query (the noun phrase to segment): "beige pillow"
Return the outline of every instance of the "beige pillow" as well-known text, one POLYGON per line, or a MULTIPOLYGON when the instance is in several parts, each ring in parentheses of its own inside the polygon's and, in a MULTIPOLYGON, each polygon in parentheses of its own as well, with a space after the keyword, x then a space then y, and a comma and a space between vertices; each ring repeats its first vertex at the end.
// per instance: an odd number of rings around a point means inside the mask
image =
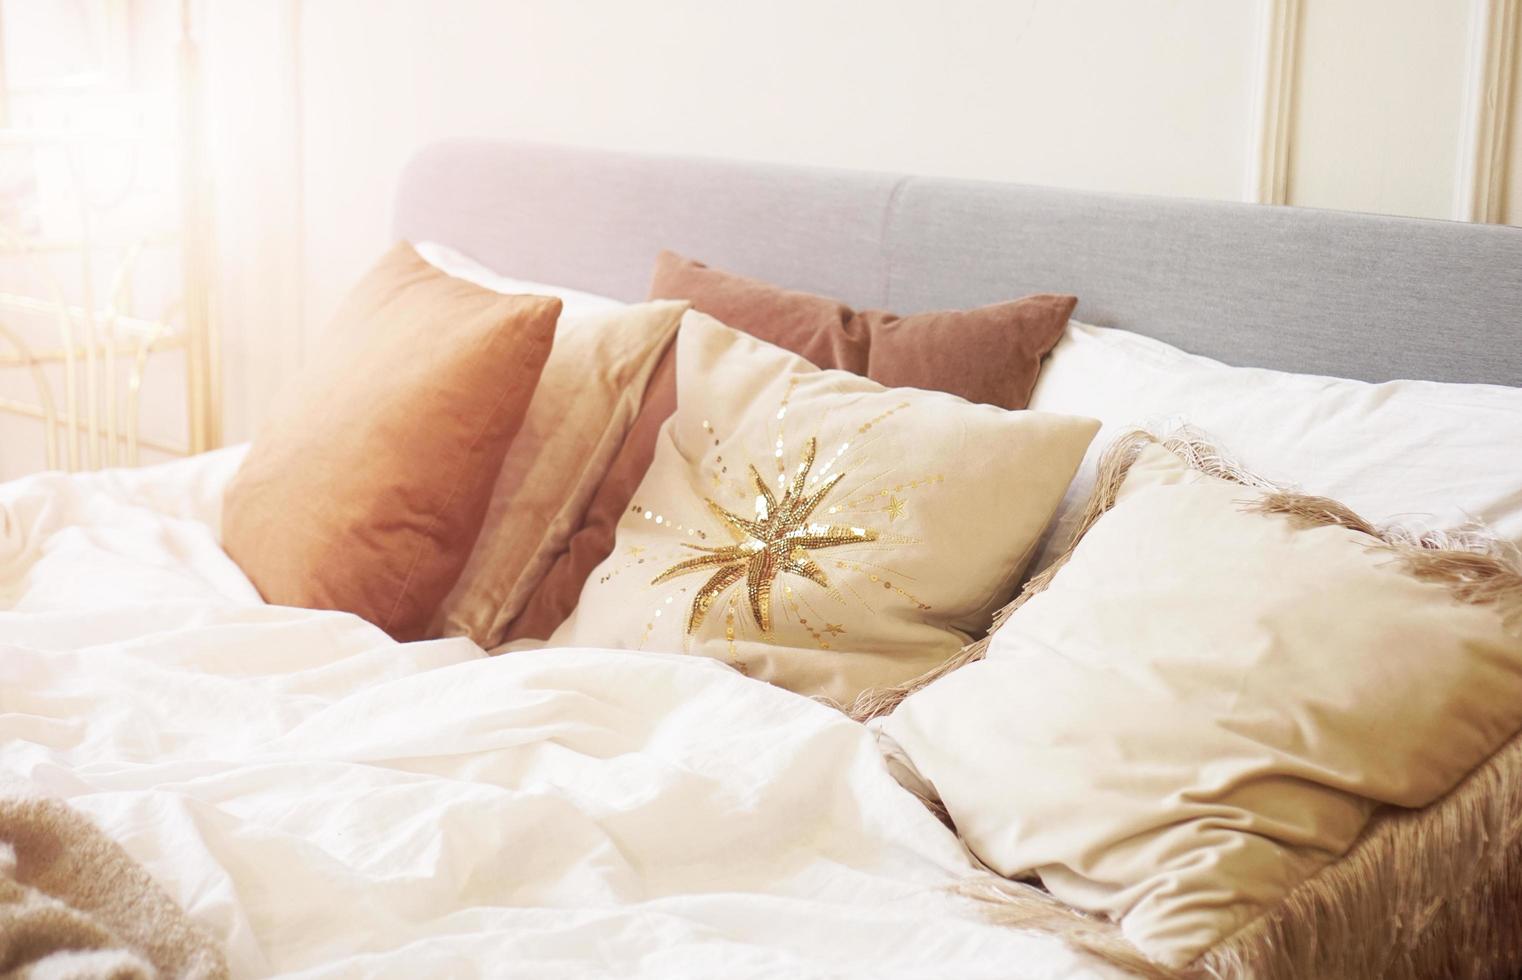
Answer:
POLYGON ((560 316, 553 346, 522 425, 503 461, 481 531, 458 582, 438 609, 430 627, 430 635, 466 635, 488 649, 503 642, 506 631, 557 556, 563 552, 638 411, 651 372, 674 335, 687 302, 657 301, 602 312, 560 316))
POLYGON ((1125 441, 1108 455, 1087 532, 988 641, 986 658, 940 678, 904 700, 883 726, 934 788, 972 851, 998 872, 1010 877, 1036 871, 1056 898, 1119 919, 1126 938, 1169 968, 1182 967, 1268 910, 1297 883, 1346 852, 1379 803, 1418 808, 1442 795, 1522 726, 1522 576, 1494 556, 1390 542, 1334 502, 1241 484, 1197 445, 1179 441, 1172 447, 1221 475, 1209 475, 1147 437, 1125 441))
POLYGON ((755 676, 799 692, 848 702, 865 688, 912 678, 957 652, 1008 597, 1097 426, 1092 420, 978 406, 946 393, 888 388, 848 372, 819 370, 807 361, 693 311, 684 316, 677 340, 677 411, 661 432, 654 460, 618 527, 614 551, 590 576, 574 614, 551 636, 551 643, 686 652, 718 658, 755 676))

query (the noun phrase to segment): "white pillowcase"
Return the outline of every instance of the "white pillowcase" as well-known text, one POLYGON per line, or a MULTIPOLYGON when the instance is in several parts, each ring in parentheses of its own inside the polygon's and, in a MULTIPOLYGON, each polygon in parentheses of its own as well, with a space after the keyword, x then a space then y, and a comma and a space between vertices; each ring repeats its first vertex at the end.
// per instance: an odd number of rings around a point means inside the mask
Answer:
POLYGON ((1029 407, 1034 410, 1099 418, 1104 426, 1092 445, 1034 568, 1044 567, 1067 547, 1079 512, 1092 487, 1098 454, 1123 430, 1136 427, 1172 429, 1183 423, 1195 429, 1250 470, 1292 482, 1306 492, 1337 499, 1372 521, 1420 529, 1447 528, 1477 520, 1514 545, 1522 546, 1522 388, 1396 380, 1382 384, 1261 369, 1231 367, 1128 331, 1090 326, 1074 321, 1045 363, 1029 407))
POLYGON ((429 241, 413 243, 414 249, 425 261, 447 274, 501 294, 528 294, 556 297, 562 300, 562 316, 577 316, 582 314, 607 312, 624 308, 627 304, 615 299, 552 284, 512 278, 499 274, 472 258, 446 245, 429 241))

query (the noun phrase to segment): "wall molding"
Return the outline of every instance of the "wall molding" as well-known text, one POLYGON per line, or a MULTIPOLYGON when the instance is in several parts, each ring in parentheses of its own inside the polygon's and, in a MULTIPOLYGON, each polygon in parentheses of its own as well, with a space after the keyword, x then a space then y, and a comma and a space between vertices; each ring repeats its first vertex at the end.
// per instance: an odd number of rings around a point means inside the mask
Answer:
POLYGON ((1290 183, 1290 152, 1293 135, 1293 119, 1301 0, 1259 0, 1256 67, 1253 88, 1253 125, 1244 196, 1249 203, 1288 204, 1290 183))
POLYGON ((1504 221, 1504 185, 1514 83, 1519 55, 1519 34, 1522 30, 1522 0, 1472 0, 1468 56, 1452 217, 1458 220, 1494 223, 1504 221))

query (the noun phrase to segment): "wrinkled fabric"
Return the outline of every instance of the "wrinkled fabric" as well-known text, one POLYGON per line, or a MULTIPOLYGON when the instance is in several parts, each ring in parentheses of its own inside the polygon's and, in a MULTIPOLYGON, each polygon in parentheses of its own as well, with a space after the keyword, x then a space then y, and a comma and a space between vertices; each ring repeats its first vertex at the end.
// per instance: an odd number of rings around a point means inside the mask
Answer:
POLYGON ((868 731, 822 705, 744 677, 709 658, 555 649, 490 658, 464 638, 401 645, 354 615, 264 605, 215 541, 215 493, 194 496, 237 463, 236 450, 121 478, 42 476, 0 487, 7 528, 0 585, 0 771, 87 814, 225 947, 234 977, 708 977, 1037 978, 1114 976, 1050 938, 992 925, 946 889, 974 868, 960 843, 887 773, 868 731))

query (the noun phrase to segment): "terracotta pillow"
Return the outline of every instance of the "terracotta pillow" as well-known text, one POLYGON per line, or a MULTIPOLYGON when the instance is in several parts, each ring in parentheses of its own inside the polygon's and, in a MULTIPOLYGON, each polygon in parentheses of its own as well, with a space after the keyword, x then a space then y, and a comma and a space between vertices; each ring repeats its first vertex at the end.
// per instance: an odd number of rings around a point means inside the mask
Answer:
MULTIPOLYGON (((852 371, 889 387, 911 387, 949 392, 970 401, 1011 409, 1025 408, 1044 355, 1057 343, 1078 300, 1071 296, 1041 294, 967 311, 938 311, 902 317, 883 311, 856 312, 841 302, 718 270, 668 251, 659 255, 650 292, 650 299, 681 299, 730 326, 799 355, 822 368, 852 371)), ((611 553, 616 525, 654 457, 657 432, 676 407, 675 350, 670 347, 650 380, 642 407, 578 531, 507 632, 510 639, 545 638, 572 612, 590 571, 611 553)))
POLYGON ((508 446, 521 424, 552 344, 561 301, 538 296, 505 296, 441 273, 403 242, 391 250, 350 293, 300 376, 285 391, 225 494, 222 544, 269 603, 350 611, 380 626, 398 640, 418 639, 468 558, 508 446))

